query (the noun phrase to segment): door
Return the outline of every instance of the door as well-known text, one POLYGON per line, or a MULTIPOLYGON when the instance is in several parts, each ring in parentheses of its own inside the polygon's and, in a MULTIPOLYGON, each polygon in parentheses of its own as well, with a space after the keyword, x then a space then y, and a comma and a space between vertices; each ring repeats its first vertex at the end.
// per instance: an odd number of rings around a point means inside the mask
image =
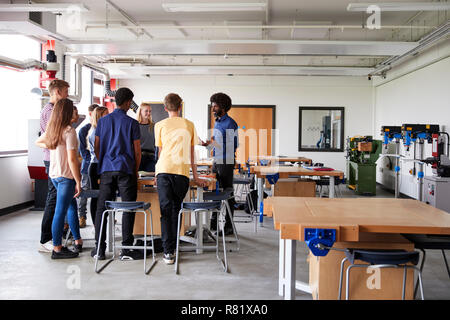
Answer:
MULTIPOLYGON (((272 155, 273 142, 272 129, 275 129, 275 106, 241 105, 233 106, 227 114, 236 121, 239 129, 239 146, 236 153, 236 159, 237 163, 245 163, 251 155, 252 158, 257 155, 264 155, 262 156, 272 155)), ((210 129, 214 128, 215 119, 210 105, 208 109, 209 114, 208 119, 208 128, 210 129)), ((209 130, 209 139, 213 131, 209 130)))

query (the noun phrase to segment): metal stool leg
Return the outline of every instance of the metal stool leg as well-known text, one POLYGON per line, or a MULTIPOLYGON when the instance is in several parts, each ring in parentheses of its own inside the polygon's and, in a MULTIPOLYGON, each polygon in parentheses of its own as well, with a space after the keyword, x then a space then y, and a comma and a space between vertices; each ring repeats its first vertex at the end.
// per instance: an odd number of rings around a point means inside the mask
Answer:
POLYGON ((422 300, 424 300, 423 284, 422 279, 422 273, 418 268, 414 266, 413 268, 417 271, 418 271, 418 280, 419 280, 421 296, 422 300))
POLYGON ((147 214, 144 210, 144 273, 147 274, 146 270, 146 266, 147 246, 147 214))
POLYGON ((346 261, 349 259, 346 257, 341 261, 340 274, 339 290, 338 295, 338 300, 341 300, 342 282, 343 282, 343 272, 345 261, 346 261))
MULTIPOLYGON (((95 269, 94 269, 96 273, 100 273, 102 271, 114 260, 115 256, 115 248, 114 241, 112 241, 113 247, 113 254, 112 258, 107 261, 100 269, 97 268, 98 264, 98 260, 100 249, 100 244, 102 240, 102 232, 104 224, 105 216, 108 212, 111 217, 112 215, 112 223, 114 223, 115 210, 105 210, 102 215, 101 225, 99 239, 97 245, 97 253, 95 257, 95 269)), ((112 236, 114 240, 115 233, 115 229, 113 226, 113 232, 112 236)))
MULTIPOLYGON (((152 216, 152 212, 149 208, 150 216, 150 227, 152 246, 152 263, 148 270, 145 271, 145 274, 149 274, 152 269, 157 262, 157 261, 155 258, 155 253, 154 236, 153 231, 152 216)), ((146 242, 146 234, 144 238, 145 244, 146 242)), ((145 251, 145 257, 146 255, 146 249, 145 251)))
MULTIPOLYGON (((426 252, 423 248, 418 249, 422 251, 422 260, 420 265, 420 269, 418 269, 422 272, 426 258, 426 252)), ((417 295, 418 285, 419 287, 419 282, 417 281, 415 286, 414 295, 414 299, 415 299, 417 295)))
MULTIPOLYGON (((226 206, 225 211, 226 209, 226 215, 228 215, 230 219, 232 226, 235 239, 235 240, 237 243, 237 250, 235 251, 239 251, 240 249, 240 244, 239 239, 236 228, 234 223, 233 218, 231 215, 231 211, 228 200, 224 200, 225 206, 226 206)), ((225 237, 225 234, 223 234, 223 237, 225 237)))
POLYGON ((407 273, 407 269, 406 264, 403 269, 404 269, 403 275, 403 279, 402 294, 402 300, 405 300, 405 291, 406 281, 407 273))
POLYGON ((67 244, 70 237, 71 231, 70 227, 69 227, 67 232, 64 244, 65 247, 67 247, 67 244))
POLYGON ((225 218, 224 214, 222 217, 223 209, 223 205, 222 207, 219 214, 218 213, 217 226, 217 230, 219 230, 219 219, 223 219, 224 220, 221 224, 222 239, 223 245, 224 259, 220 258, 218 253, 219 245, 218 240, 219 242, 219 235, 217 235, 216 240, 216 255, 217 259, 221 262, 224 272, 228 272, 228 267, 226 251, 225 231, 224 227, 225 223, 225 218))
POLYGON ((347 268, 346 273, 346 300, 349 300, 349 285, 350 279, 349 281, 350 276, 350 272, 351 268, 355 265, 351 265, 347 268))
POLYGON ((449 267, 446 256, 445 251, 444 249, 440 250, 442 251, 443 256, 446 267, 448 273, 449 279, 450 277, 450 272, 449 267))
POLYGON ((181 218, 183 211, 183 209, 182 208, 179 212, 178 216, 177 231, 177 237, 176 248, 175 267, 175 273, 178 274, 179 274, 178 270, 179 258, 179 248, 180 236, 180 232, 181 218))

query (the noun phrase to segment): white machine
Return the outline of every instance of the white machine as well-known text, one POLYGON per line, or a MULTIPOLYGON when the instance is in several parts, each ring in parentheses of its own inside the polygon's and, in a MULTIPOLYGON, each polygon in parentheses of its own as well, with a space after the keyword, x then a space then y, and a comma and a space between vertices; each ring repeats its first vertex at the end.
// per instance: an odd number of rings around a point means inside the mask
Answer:
POLYGON ((432 206, 450 213, 450 178, 446 177, 432 176, 425 176, 423 183, 423 201, 432 206))

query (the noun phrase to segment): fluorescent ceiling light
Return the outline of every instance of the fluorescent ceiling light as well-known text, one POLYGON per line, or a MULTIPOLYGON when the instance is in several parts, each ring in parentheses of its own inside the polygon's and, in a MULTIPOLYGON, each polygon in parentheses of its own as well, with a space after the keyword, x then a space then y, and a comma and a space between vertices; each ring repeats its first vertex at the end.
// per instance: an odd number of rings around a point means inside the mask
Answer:
POLYGON ((0 12, 48 12, 59 13, 67 11, 68 12, 73 12, 75 11, 86 12, 90 10, 83 4, 81 3, 34 3, 32 4, 0 4, 0 12))
POLYGON ((369 6, 374 6, 379 7, 381 11, 431 11, 450 10, 450 2, 398 2, 392 3, 386 2, 388 3, 350 3, 347 7, 347 11, 360 12, 362 11, 365 12, 369 6))
POLYGON ((239 11, 266 11, 266 3, 264 2, 232 3, 234 2, 224 2, 222 3, 163 3, 162 6, 165 11, 170 12, 216 12, 239 11))

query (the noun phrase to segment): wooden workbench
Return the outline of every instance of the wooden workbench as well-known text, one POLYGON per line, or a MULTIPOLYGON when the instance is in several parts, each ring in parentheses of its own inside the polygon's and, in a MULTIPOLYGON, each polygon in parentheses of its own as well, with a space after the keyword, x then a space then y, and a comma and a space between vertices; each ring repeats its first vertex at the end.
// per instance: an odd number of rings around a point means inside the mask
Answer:
MULTIPOLYGON (((284 295, 287 300, 295 297, 295 288, 311 293, 316 299, 336 299, 338 288, 339 265, 344 253, 331 250, 326 257, 317 257, 310 255, 309 259, 310 271, 309 285, 295 280, 295 257, 296 241, 304 241, 304 228, 323 228, 336 230, 336 242, 334 247, 342 248, 402 249, 410 251, 414 249, 413 245, 400 236, 401 233, 426 234, 450 234, 450 215, 443 211, 416 200, 406 199, 364 198, 344 199, 283 197, 274 197, 269 202, 273 213, 275 229, 280 231, 280 259, 279 294, 284 295)), ((383 288, 378 290, 370 290, 364 286, 369 275, 360 270, 353 271, 351 279, 352 283, 360 283, 360 287, 352 287, 350 299, 397 299, 401 297, 402 270, 381 269, 383 288)), ((406 293, 406 298, 412 299, 413 274, 411 270, 408 274, 408 283, 406 293)))
MULTIPOLYGON (((310 165, 312 164, 312 159, 307 158, 303 157, 299 157, 293 156, 294 157, 282 156, 258 156, 257 159, 260 160, 265 160, 269 161, 269 164, 274 164, 282 162, 295 162, 304 163, 310 165)), ((250 158, 251 163, 252 162, 256 162, 256 158, 250 158)))
POLYGON ((290 176, 321 176, 334 177, 338 177, 342 179, 344 175, 344 172, 338 170, 326 171, 319 171, 308 169, 302 167, 286 166, 254 166, 254 172, 258 178, 264 178, 268 175, 272 175, 278 173, 280 178, 287 178, 290 176))

